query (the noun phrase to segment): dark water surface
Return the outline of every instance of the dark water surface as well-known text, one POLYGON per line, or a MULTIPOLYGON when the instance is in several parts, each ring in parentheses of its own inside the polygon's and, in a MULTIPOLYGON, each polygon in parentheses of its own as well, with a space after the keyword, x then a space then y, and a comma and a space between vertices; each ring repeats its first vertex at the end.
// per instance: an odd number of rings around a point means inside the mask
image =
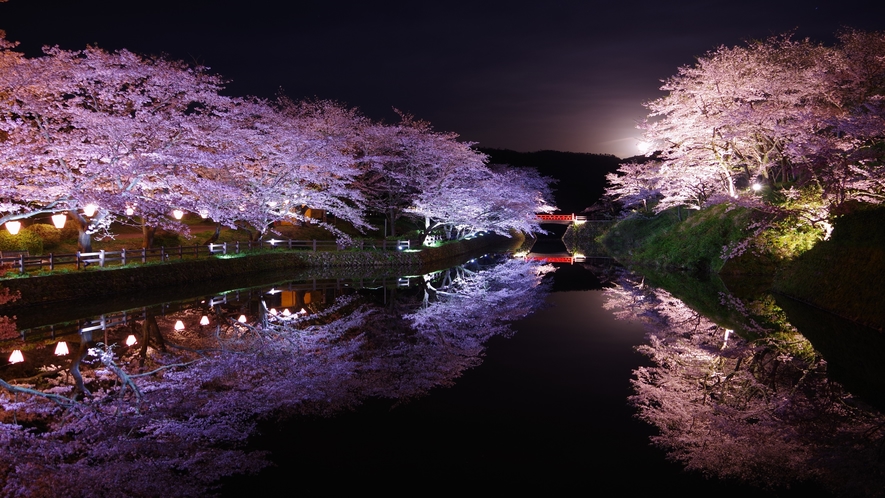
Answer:
POLYGON ((736 483, 710 480, 684 473, 679 465, 667 462, 663 452, 648 445, 653 428, 633 417, 634 409, 628 406, 631 371, 649 361, 633 349, 643 342, 645 333, 641 325, 617 320, 602 307, 603 295, 593 274, 578 266, 562 265, 556 270, 554 292, 547 297, 549 306, 514 324, 516 334, 510 338, 494 337, 489 343, 483 364, 465 373, 452 388, 438 388, 422 398, 394 405, 387 400, 371 400, 354 411, 327 418, 295 419, 278 426, 267 426, 258 445, 272 452, 276 466, 256 476, 230 479, 224 493, 231 497, 260 491, 272 494, 288 481, 294 490, 315 493, 380 490, 396 494, 425 494, 434 490, 516 492, 523 490, 593 494, 600 492, 629 496, 677 489, 690 496, 729 496, 747 493, 767 495, 736 483))

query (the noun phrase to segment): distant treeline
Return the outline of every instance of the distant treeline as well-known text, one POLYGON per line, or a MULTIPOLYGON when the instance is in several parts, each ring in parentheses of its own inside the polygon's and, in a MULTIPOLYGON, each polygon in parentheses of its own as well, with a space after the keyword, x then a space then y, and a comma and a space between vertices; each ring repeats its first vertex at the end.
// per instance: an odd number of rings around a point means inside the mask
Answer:
POLYGON ((558 182, 554 186, 554 194, 556 205, 561 212, 579 212, 590 206, 600 198, 606 185, 605 174, 615 172, 623 160, 612 155, 566 152, 547 150, 532 152, 519 152, 507 149, 479 148, 479 152, 489 155, 491 164, 506 164, 519 167, 534 167, 543 175, 555 178, 558 182))

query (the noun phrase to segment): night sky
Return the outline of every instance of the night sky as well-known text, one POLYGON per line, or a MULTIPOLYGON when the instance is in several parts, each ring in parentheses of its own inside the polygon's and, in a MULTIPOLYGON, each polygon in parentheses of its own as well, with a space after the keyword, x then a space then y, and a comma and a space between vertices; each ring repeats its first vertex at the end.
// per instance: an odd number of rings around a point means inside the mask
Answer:
POLYGON ((372 2, 225 0, 126 2, 103 0, 10 0, 0 4, 0 28, 28 54, 38 55, 42 45, 58 45, 66 49, 80 49, 91 43, 108 50, 124 48, 140 53, 161 54, 204 65, 229 79, 228 93, 271 98, 281 91, 296 99, 314 97, 336 100, 358 108, 374 119, 395 121, 394 107, 432 123, 439 131, 453 131, 481 146, 529 151, 546 149, 613 154, 620 157, 635 156, 638 133, 634 126, 647 115, 642 103, 660 95, 660 81, 713 48, 795 30, 797 35, 828 43, 842 26, 885 31, 885 2, 845 0, 837 1, 666 2, 642 0, 625 2, 565 1, 527 2, 372 2))

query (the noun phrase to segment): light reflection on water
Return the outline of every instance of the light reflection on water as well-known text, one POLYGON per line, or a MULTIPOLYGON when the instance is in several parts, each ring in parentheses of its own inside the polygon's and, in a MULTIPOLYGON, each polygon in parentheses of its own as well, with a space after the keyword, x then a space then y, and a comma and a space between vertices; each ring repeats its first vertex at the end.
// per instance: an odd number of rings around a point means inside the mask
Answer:
MULTIPOLYGON (((802 458, 815 449, 805 446, 775 447, 779 454, 754 454, 756 448, 770 448, 779 436, 774 418, 742 417, 754 430, 764 420, 767 432, 729 435, 746 437, 740 445, 718 448, 725 438, 712 428, 724 422, 696 408, 713 406, 713 398, 658 391, 661 402, 684 403, 671 409, 691 413, 712 437, 689 442, 706 448, 687 462, 714 477, 709 481, 684 471, 648 442, 652 436, 668 451, 680 450, 680 436, 699 438, 697 429, 659 431, 635 418, 636 410, 626 400, 638 392, 631 382, 637 367, 652 371, 661 366, 634 349, 647 342, 648 323, 658 336, 672 334, 674 349, 651 350, 679 363, 678 354, 717 356, 721 344, 709 347, 685 328, 670 330, 651 319, 654 312, 673 320, 685 312, 695 332, 700 322, 718 339, 718 325, 701 321, 674 296, 656 295, 666 310, 656 309, 652 299, 634 299, 655 289, 641 278, 609 271, 607 279, 627 278, 640 285, 624 321, 614 318, 612 294, 619 287, 602 283, 581 265, 559 265, 549 295, 538 272, 504 271, 494 278, 470 278, 492 267, 491 259, 422 277, 284 284, 195 299, 149 310, 168 346, 163 354, 138 311, 130 311, 131 323, 103 329, 93 342, 121 342, 133 327, 146 339, 131 349, 128 366, 134 370, 152 353, 159 359, 174 346, 191 350, 208 349, 206 340, 232 354, 229 361, 207 368, 208 362, 168 370, 167 379, 197 391, 176 396, 146 377, 143 395, 166 410, 186 408, 200 414, 198 428, 193 418, 157 421, 145 435, 166 437, 164 444, 183 452, 202 450, 233 467, 260 457, 247 451, 268 450, 275 465, 254 476, 226 479, 225 495, 233 496, 295 487, 304 493, 401 489, 401 481, 420 482, 423 489, 462 489, 570 491, 577 485, 593 491, 652 493, 666 488, 722 496, 750 493, 775 496, 821 496, 821 488, 794 478, 819 474, 788 475, 791 467, 773 468, 771 458, 802 458), (297 335, 287 335, 269 310, 301 310, 297 335), (738 473, 755 456, 763 457, 762 476, 738 473), (184 432, 204 439, 203 446, 191 446, 168 439, 184 432), (791 490, 759 491, 758 486, 790 482, 791 490), (212 325, 201 329, 196 323, 211 308, 212 325), (300 353, 290 364, 273 363, 293 351, 300 353), (239 410, 248 418, 234 422, 224 418, 239 410), (177 336, 172 325, 181 318, 187 325, 177 336), (241 313, 250 317, 244 327, 234 323, 241 313), (250 353, 259 344, 273 344, 257 355, 250 353), (641 477, 624 481, 624 468, 641 477), (203 424, 214 419, 217 425, 208 430, 203 424), (243 445, 256 430, 262 435, 243 445)), ((190 476, 165 485, 185 495, 204 492, 212 480, 229 473, 194 464, 190 476)), ((113 394, 118 379, 106 371, 94 376, 95 385, 113 394)), ((696 386, 717 377, 702 372, 701 377, 681 377, 668 387, 696 386)), ((93 465, 76 469, 100 482, 106 469, 93 465)), ((144 457, 175 464, 147 449, 141 441, 144 457)), ((862 485, 851 488, 849 495, 872 496, 862 485)), ((844 463, 818 453, 816 459, 838 466, 844 463)), ((161 484, 167 474, 143 475, 161 484)), ((99 433, 77 426, 78 433, 95 437, 99 433)), ((789 389, 781 388, 769 400, 781 399, 789 389)), ((60 471, 44 461, 44 473, 60 471)), ((119 411, 122 400, 106 398, 119 411)), ((739 351, 736 338, 727 353, 739 351)), ((106 465, 130 468, 116 460, 106 465)))

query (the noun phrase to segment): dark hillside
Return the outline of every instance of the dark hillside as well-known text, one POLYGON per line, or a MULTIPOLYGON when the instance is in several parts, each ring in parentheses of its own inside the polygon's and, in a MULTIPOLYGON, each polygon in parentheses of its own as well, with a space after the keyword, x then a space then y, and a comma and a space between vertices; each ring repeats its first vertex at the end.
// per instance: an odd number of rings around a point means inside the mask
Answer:
POLYGON ((506 149, 479 148, 478 150, 490 156, 490 164, 507 164, 518 167, 534 167, 542 174, 559 180, 554 186, 555 203, 562 213, 580 212, 594 203, 602 194, 605 187, 605 174, 616 171, 622 160, 611 155, 554 151, 548 150, 524 153, 506 149))

